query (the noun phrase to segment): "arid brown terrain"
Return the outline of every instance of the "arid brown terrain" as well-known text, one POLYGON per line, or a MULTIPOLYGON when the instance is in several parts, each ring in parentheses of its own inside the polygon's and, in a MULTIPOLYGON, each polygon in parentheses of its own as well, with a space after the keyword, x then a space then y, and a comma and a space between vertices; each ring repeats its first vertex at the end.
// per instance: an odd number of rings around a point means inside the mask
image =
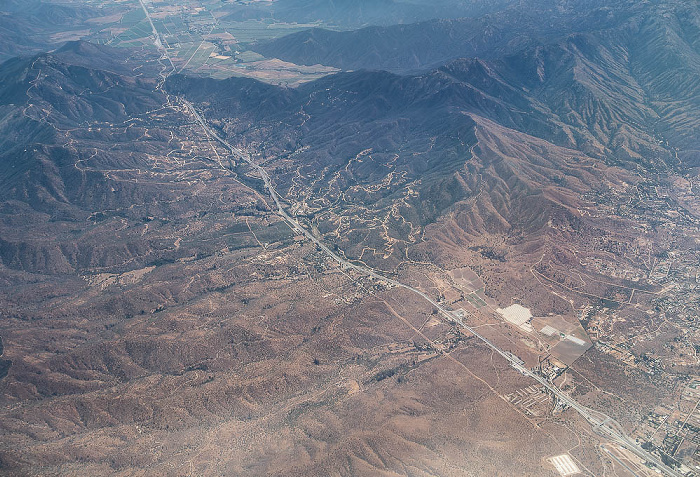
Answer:
MULTIPOLYGON (((561 3, 540 37, 529 34, 532 18, 475 50, 489 59, 442 59, 438 66, 423 60, 442 44, 408 45, 393 58, 413 54, 412 75, 362 70, 314 76, 348 66, 330 60, 353 46, 359 33, 301 32, 250 48, 303 65, 301 54, 327 61, 290 87, 184 69, 184 61, 152 38, 140 48, 73 41, 56 50, 7 60, 0 71, 0 472, 6 475, 504 475, 565 475, 552 458, 566 456, 582 475, 657 475, 653 463, 603 433, 564 400, 495 352, 494 346, 584 406, 607 415, 632 440, 678 475, 691 475, 700 460, 700 415, 696 416, 698 377, 698 161, 700 14, 696 5, 671 1, 645 6, 603 2, 587 12, 561 3), (265 169, 291 222, 280 213, 259 168, 265 169), (461 317, 479 336, 444 316, 445 309, 461 317), (304 43, 309 35, 329 35, 332 44, 304 43)), ((449 36, 466 23, 488 29, 494 18, 517 24, 518 6, 493 13, 475 1, 474 18, 371 28, 391 45, 416 28, 449 36)), ((147 3, 159 28, 168 24, 165 5, 147 3)), ((386 5, 362 12, 392 21, 398 11, 386 5)), ((270 8, 279 15, 302 15, 283 2, 270 8)), ((253 12, 237 4, 214 18, 253 12)), ((532 12, 550 13, 550 2, 537 0, 532 12)), ((355 58, 372 68, 378 56, 355 58)), ((17 52, 34 51, 25 38, 17 52)))

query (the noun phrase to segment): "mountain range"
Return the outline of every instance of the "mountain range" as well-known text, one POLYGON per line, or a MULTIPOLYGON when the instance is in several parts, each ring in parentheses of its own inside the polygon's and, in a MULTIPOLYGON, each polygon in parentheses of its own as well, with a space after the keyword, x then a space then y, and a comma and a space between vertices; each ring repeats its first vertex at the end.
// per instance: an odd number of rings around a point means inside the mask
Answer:
MULTIPOLYGON (((335 66, 343 71, 291 88, 240 77, 217 79, 175 73, 162 52, 150 47, 118 48, 75 40, 49 52, 32 29, 49 22, 32 2, 17 29, 0 25, 2 58, 17 55, 0 65, 0 309, 0 473, 25 474, 437 475, 557 475, 548 458, 565 452, 599 476, 613 466, 586 422, 526 380, 521 373, 410 290, 370 278, 334 260, 281 216, 258 166, 264 168, 285 212, 342 259, 424 291, 436 303, 465 311, 492 341, 540 371, 551 350, 502 318, 503 308, 520 303, 537 316, 605 343, 620 338, 614 354, 594 345, 552 379, 587 406, 604 410, 630 432, 694 372, 686 360, 695 331, 684 321, 694 293, 689 271, 672 271, 673 263, 696 263, 700 214, 695 192, 700 156, 700 7, 685 1, 633 2, 547 0, 488 2, 327 2, 281 0, 257 6, 240 2, 222 7, 232 19, 269 18, 337 23, 339 30, 311 29, 254 46, 263 55, 299 64, 335 66), (524 410, 513 396, 530 393, 546 405, 524 410), (666 278, 654 275, 669 260, 666 278)), ((72 17, 73 5, 56 5, 53 18, 72 17)))

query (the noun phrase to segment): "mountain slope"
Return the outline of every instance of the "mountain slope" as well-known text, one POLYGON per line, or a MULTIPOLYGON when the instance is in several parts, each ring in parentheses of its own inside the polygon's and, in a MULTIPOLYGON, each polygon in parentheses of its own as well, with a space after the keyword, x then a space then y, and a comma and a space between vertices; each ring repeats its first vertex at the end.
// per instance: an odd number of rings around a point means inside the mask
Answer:
POLYGON ((97 16, 105 14, 105 10, 86 5, 74 6, 70 4, 38 0, 19 1, 15 0, 6 0, 0 7, 0 63, 16 56, 37 54, 35 53, 58 47, 63 42, 53 37, 66 31, 83 29, 90 26, 86 21, 97 16))
POLYGON ((539 0, 523 3, 519 2, 490 14, 471 18, 443 19, 411 24, 382 27, 370 27, 355 31, 341 32, 317 29, 300 32, 254 46, 255 50, 268 57, 275 57, 298 64, 310 65, 321 64, 347 70, 364 69, 379 69, 402 73, 422 71, 436 67, 450 60, 463 57, 496 58, 506 53, 520 50, 530 45, 547 42, 573 32, 583 32, 616 26, 641 8, 634 2, 613 2, 605 0, 590 0, 584 5, 573 6, 557 0, 539 0), (541 18, 548 18, 548 23, 542 23, 541 18))
POLYGON ((278 0, 264 3, 259 2, 254 7, 249 4, 227 3, 222 6, 222 11, 227 13, 222 17, 222 21, 244 21, 248 19, 266 19, 273 18, 280 21, 305 24, 318 22, 338 29, 355 29, 370 25, 386 25, 405 24, 434 19, 449 19, 480 16, 495 11, 501 10, 517 2, 513 0, 436 0, 427 4, 410 0, 336 0, 332 1, 316 0, 278 0))
POLYGON ((398 76, 382 72, 361 71, 333 75, 295 89, 277 89, 233 79, 220 83, 172 76, 167 83, 171 91, 189 96, 224 133, 257 152, 259 159, 271 169, 279 190, 286 194, 292 211, 318 227, 319 232, 351 256, 388 269, 396 268, 427 225, 454 211, 455 204, 475 203, 479 216, 468 219, 477 234, 507 233, 529 227, 526 235, 546 233, 548 217, 562 213, 565 221, 575 222, 580 204, 568 188, 575 184, 579 197, 597 189, 604 175, 618 175, 605 169, 611 165, 630 171, 665 172, 695 168, 696 126, 699 109, 695 107, 697 70, 696 6, 671 2, 633 14, 636 8, 620 10, 608 29, 567 35, 563 39, 526 48, 493 60, 456 60, 430 72, 414 76, 398 76), (535 146, 520 154, 516 167, 504 159, 519 141, 538 143, 546 150, 559 150, 540 174, 525 182, 528 169, 542 160, 535 146), (584 181, 567 162, 578 155, 578 161, 594 167, 584 181), (674 76, 658 65, 658 55, 669 56, 665 67, 676 68, 674 76), (484 146, 485 138, 499 138, 494 145, 484 146), (476 138, 480 120, 482 141, 476 138))
MULTIPOLYGON (((6 268, 34 273, 63 274, 103 267, 114 267, 122 271, 162 260, 173 260, 189 248, 164 246, 173 242, 170 221, 189 207, 211 209, 211 197, 200 190, 203 159, 190 149, 199 143, 188 141, 187 148, 174 139, 172 130, 182 127, 183 116, 172 112, 165 94, 156 90, 157 78, 141 76, 158 60, 138 51, 118 50, 75 42, 52 54, 42 54, 33 58, 12 60, 3 64, 0 91, 0 177, 3 224, 0 228, 0 259, 6 268), (148 226, 156 231, 153 237, 142 237, 136 226, 149 223, 155 215, 164 217, 164 222, 148 226), (183 195, 191 198, 187 208, 181 202, 183 195), (156 161, 156 157, 167 157, 175 163, 156 161)), ((208 179, 216 181, 216 173, 208 179)))
MULTIPOLYGON (((0 282, 2 357, 0 384, 0 462, 3 474, 58 474, 171 473, 174 467, 202 474, 318 475, 330 472, 393 473, 411 467, 415 475, 432 475, 435 469, 449 469, 448 475, 463 475, 463 468, 551 474, 541 463, 549 449, 530 422, 497 395, 517 388, 520 375, 504 363, 489 365, 490 351, 445 323, 436 323, 416 337, 415 329, 431 316, 432 308, 412 295, 352 278, 311 245, 295 239, 293 232, 274 212, 258 180, 240 165, 232 166, 225 150, 210 139, 178 99, 158 89, 156 79, 122 67, 130 51, 91 48, 77 43, 62 52, 6 64, 2 85, 3 182, 0 204, 0 282), (520 443, 508 463, 495 463, 489 456, 503 449, 503 439, 520 443), (478 366, 497 376, 502 388, 495 390, 468 374, 478 366), (107 69, 89 68, 111 55, 118 60, 107 69), (262 436, 265 446, 249 446, 254 436, 262 436), (457 432, 446 424, 461 419, 457 432), (426 427, 445 431, 425 433, 426 427)), ((391 165, 395 150, 403 148, 400 166, 406 174, 431 176, 433 185, 462 166, 477 124, 449 106, 450 98, 472 98, 473 94, 443 78, 417 81, 385 73, 356 73, 329 78, 304 90, 288 91, 244 80, 217 82, 172 77, 171 87, 191 86, 201 109, 209 99, 212 124, 223 129, 225 114, 237 114, 233 125, 250 142, 266 138, 269 155, 284 137, 290 142, 318 139, 313 163, 343 174, 341 160, 328 161, 328 153, 347 154, 368 141, 381 152, 372 158, 391 165), (403 119, 420 114, 447 89, 440 110, 423 118, 403 119), (445 116, 453 124, 442 133, 445 116), (431 153, 429 135, 437 136, 431 153)), ((389 209, 396 198, 373 186, 386 180, 400 196, 405 192, 361 154, 346 171, 351 205, 378 198, 389 209)), ((421 197, 435 215, 470 188, 461 187, 441 197, 438 207, 433 193, 421 197)), ((305 157, 288 155, 272 168, 282 184, 305 157)), ((568 446, 575 445, 566 429, 551 431, 568 446)), ((308 190, 321 193, 326 174, 308 190)))
MULTIPOLYGON (((0 75, 0 473, 23 475, 197 474, 202 475, 557 475, 548 458, 567 453, 594 476, 617 472, 590 425, 463 328, 441 317, 435 303, 458 314, 504 352, 513 353, 579 402, 610 415, 631 435, 660 408, 674 409, 697 367, 697 270, 700 233, 697 162, 698 6, 679 2, 636 2, 618 8, 599 1, 552 0, 522 18, 523 32, 510 17, 514 35, 496 33, 482 44, 487 58, 456 59, 412 75, 363 70, 335 74, 291 89, 240 78, 220 80, 172 75, 161 85, 166 59, 153 49, 124 50, 73 42, 55 52, 5 62, 0 75), (338 261, 282 219, 259 170, 226 149, 208 128, 243 150, 268 173, 285 211, 338 255, 397 280, 380 280, 338 261), (534 316, 531 330, 508 321, 502 311, 512 303, 527 307, 534 316), (563 330, 584 343, 574 354, 563 330), (543 17, 554 20, 537 32, 543 17), (561 333, 546 334, 546 322, 561 333)), ((455 44, 437 34, 414 64, 425 68, 430 51, 455 44)), ((400 34, 386 43, 401 47, 400 34)), ((469 35, 450 30, 460 42, 469 35)))

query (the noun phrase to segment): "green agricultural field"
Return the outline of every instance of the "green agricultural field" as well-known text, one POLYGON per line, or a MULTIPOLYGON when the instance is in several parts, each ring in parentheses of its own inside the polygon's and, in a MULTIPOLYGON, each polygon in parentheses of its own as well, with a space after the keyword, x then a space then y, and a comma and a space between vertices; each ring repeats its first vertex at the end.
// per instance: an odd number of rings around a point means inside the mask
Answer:
POLYGON ((270 20, 265 21, 249 20, 250 21, 240 22, 221 23, 220 30, 230 33, 241 43, 249 43, 260 40, 272 39, 300 31, 320 26, 319 24, 298 24, 276 23, 270 20))
MULTIPOLYGON (((307 67, 297 67, 276 62, 262 63, 265 59, 272 59, 248 50, 247 45, 257 41, 272 39, 313 27, 324 26, 319 23, 282 23, 272 19, 231 22, 217 20, 217 12, 222 7, 218 1, 196 3, 196 8, 188 1, 175 0, 167 3, 148 3, 147 7, 152 14, 153 23, 178 71, 201 74, 218 78, 226 78, 232 76, 248 76, 275 83, 293 84, 314 79, 328 73, 333 69, 312 70, 307 67), (212 57, 212 54, 233 55, 227 58, 212 57)), ((115 47, 138 47, 152 45, 152 30, 143 10, 132 5, 124 5, 124 14, 101 25, 92 32, 90 40, 115 47)))

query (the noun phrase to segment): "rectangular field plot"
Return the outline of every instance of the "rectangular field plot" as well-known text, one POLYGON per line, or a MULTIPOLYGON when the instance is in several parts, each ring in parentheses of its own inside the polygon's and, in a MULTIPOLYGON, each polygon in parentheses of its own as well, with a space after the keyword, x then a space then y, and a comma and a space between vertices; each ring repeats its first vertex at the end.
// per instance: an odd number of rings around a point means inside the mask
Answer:
POLYGON ((563 454, 558 456, 552 457, 548 459, 555 467, 561 476, 569 476, 574 475, 580 473, 580 470, 577 465, 573 460, 568 454, 563 454))

